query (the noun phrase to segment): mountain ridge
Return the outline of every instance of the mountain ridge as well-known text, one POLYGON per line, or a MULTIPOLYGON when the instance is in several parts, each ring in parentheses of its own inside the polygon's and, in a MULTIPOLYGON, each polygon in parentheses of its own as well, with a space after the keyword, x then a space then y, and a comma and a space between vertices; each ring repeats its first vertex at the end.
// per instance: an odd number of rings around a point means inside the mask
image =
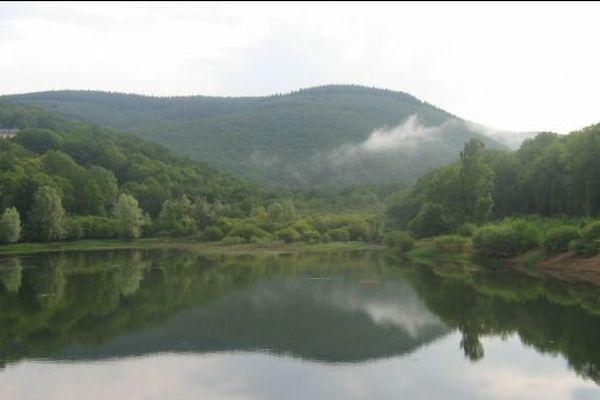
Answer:
POLYGON ((404 92, 353 85, 326 85, 268 96, 242 97, 190 96, 163 97, 96 91, 50 91, 0 97, 0 99, 38 105, 68 117, 127 131, 224 170, 268 185, 293 187, 336 186, 365 183, 413 182, 429 170, 454 160, 463 144, 471 138, 478 137, 490 148, 504 149, 504 145, 487 135, 475 124, 460 118, 404 92), (362 150, 353 152, 341 162, 331 162, 340 149, 353 146, 362 150), (383 145, 371 146, 367 143, 376 132, 386 140, 383 145), (405 126, 413 116, 416 121, 412 126, 405 126), (410 146, 404 144, 406 138, 410 139, 410 146), (429 136, 423 141, 423 133, 429 136))

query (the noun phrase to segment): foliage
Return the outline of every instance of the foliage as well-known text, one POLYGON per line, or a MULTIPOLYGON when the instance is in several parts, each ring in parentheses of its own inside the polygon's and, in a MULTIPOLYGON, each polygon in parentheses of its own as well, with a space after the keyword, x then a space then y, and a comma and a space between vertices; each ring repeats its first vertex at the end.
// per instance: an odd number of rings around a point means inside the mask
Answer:
POLYGON ((473 246, 475 250, 484 255, 495 257, 512 257, 518 254, 522 249, 521 244, 522 240, 519 234, 514 228, 507 226, 497 226, 489 225, 478 229, 473 238, 473 246))
POLYGON ((466 237, 472 237, 474 234, 477 228, 475 224, 470 223, 466 223, 462 225, 457 229, 457 233, 461 236, 466 237))
POLYGON ((491 191, 493 186, 493 171, 489 165, 484 159, 484 151, 485 145, 480 139, 472 139, 464 145, 464 149, 460 154, 460 173, 458 183, 460 190, 460 202, 461 216, 465 221, 480 223, 485 223, 490 217, 492 212, 493 202, 491 191))
POLYGON ((434 236, 447 233, 451 230, 452 224, 447 216, 447 212, 441 204, 437 203, 425 203, 415 218, 410 221, 407 226, 407 229, 414 234, 414 236, 418 238, 434 236))
POLYGON ((302 235, 295 230, 295 229, 290 227, 290 228, 283 229, 276 232, 275 231, 275 235, 277 238, 285 243, 289 243, 300 240, 302 236, 302 235))
POLYGON ((351 236, 348 227, 343 227, 345 228, 339 228, 331 229, 326 232, 327 237, 334 241, 346 242, 350 240, 351 236))
POLYGON ((29 214, 31 231, 31 237, 42 241, 60 240, 64 238, 65 234, 65 211, 63 208, 61 199, 56 190, 49 186, 41 186, 35 193, 33 197, 33 202, 31 210, 29 214))
POLYGON ((600 221, 593 221, 586 225, 582 230, 582 236, 587 239, 593 240, 600 239, 600 221))
POLYGON ((569 243, 574 240, 580 239, 581 235, 579 231, 576 227, 570 226, 564 226, 553 230, 549 232, 544 241, 544 247, 550 254, 554 254, 567 251, 569 248, 569 243))
POLYGON ((118 222, 118 237, 126 239, 134 239, 141 236, 143 226, 148 223, 147 219, 144 215, 137 201, 134 197, 127 194, 121 194, 113 210, 113 214, 118 222))
POLYGON ((207 228, 206 228, 204 232, 204 239, 208 241, 218 241, 223 239, 224 235, 223 231, 218 227, 216 226, 211 226, 207 228))
POLYGON ((229 246, 242 244, 246 243, 246 239, 243 238, 238 236, 226 236, 226 237, 222 239, 221 243, 226 246, 229 246))
POLYGON ((19 240, 21 232, 21 226, 20 215, 15 207, 11 207, 6 209, 0 218, 0 243, 13 243, 19 240))
POLYGON ((446 253, 460 253, 467 252, 470 248, 470 241, 464 237, 456 235, 447 235, 436 238, 434 243, 436 248, 440 251, 446 253))
POLYGON ((415 241, 412 237, 409 232, 403 231, 389 231, 385 236, 385 241, 387 246, 401 253, 404 253, 414 248, 415 241))
MULTIPOLYGON (((378 182, 413 182, 427 170, 453 161, 464 143, 474 137, 479 137, 489 146, 498 148, 502 147, 452 115, 419 100, 405 93, 357 86, 335 85, 301 90, 285 95, 244 98, 225 98, 200 96, 165 98, 85 91, 62 91, 3 97, 9 101, 18 101, 47 107, 69 117, 131 132, 177 151, 230 172, 274 186, 305 188, 334 186, 341 187, 351 184, 378 182), (411 151, 399 150, 373 154, 367 152, 346 156, 343 147, 362 143, 377 129, 396 126, 406 122, 412 115, 418 115, 418 123, 428 127, 437 127, 450 120, 454 123, 445 125, 444 133, 411 151)), ((151 215, 155 217, 160 209, 161 202, 151 215)), ((140 193, 132 193, 141 199, 140 193)))
POLYGON ((600 253, 600 240, 597 240, 583 237, 585 238, 572 240, 569 244, 569 250, 573 251, 576 254, 583 257, 592 257, 600 253))

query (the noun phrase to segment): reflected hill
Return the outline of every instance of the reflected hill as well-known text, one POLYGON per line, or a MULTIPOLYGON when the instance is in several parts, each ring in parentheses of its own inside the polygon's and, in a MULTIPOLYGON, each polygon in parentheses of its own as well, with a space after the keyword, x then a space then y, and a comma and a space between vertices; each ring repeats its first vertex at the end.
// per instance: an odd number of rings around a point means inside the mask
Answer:
POLYGON ((357 362, 407 353, 444 335, 449 331, 442 322, 425 307, 412 287, 401 279, 388 280, 389 272, 378 259, 362 255, 332 256, 209 259, 182 252, 137 252, 74 253, 2 260, 1 278, 4 285, 0 297, 2 335, 0 339, 0 358, 11 361, 27 358, 85 360, 144 355, 161 352, 265 351, 326 362, 357 362))

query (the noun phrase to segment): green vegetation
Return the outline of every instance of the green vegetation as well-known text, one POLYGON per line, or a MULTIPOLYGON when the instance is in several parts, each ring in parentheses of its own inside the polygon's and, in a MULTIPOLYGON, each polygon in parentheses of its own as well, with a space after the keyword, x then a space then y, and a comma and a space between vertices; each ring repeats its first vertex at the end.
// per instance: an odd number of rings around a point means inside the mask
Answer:
POLYGON ((70 122, 37 108, 6 103, 0 105, 0 125, 21 127, 15 139, 0 140, 0 208, 5 209, 15 207, 15 212, 8 212, 0 227, 5 234, 3 241, 44 241, 156 237, 191 238, 201 241, 222 241, 229 245, 248 243, 298 242, 359 241, 379 243, 382 239, 383 222, 379 215, 386 197, 398 189, 400 185, 376 185, 354 186, 343 189, 317 189, 306 192, 286 189, 262 190, 246 182, 215 171, 201 163, 173 155, 163 148, 132 136, 87 124, 70 122), (23 235, 16 235, 15 228, 23 223, 23 235))
POLYGON ((10 207, 12 208, 7 208, 0 218, 0 243, 13 243, 19 240, 21 232, 21 225, 19 213, 15 207, 10 207))
POLYGON ((415 245, 415 242, 410 233, 403 231, 392 231, 387 234, 385 238, 386 245, 391 248, 401 253, 405 253, 413 249, 415 245))
POLYGON ((11 96, 3 96, 1 100, 39 105, 67 117, 127 131, 229 172, 274 186, 308 188, 329 186, 342 187, 352 184, 371 183, 413 182, 429 169, 454 161, 462 145, 472 137, 481 138, 489 147, 502 148, 497 143, 475 131, 473 127, 450 114, 405 93, 355 86, 325 86, 268 97, 224 98, 203 96, 159 98, 145 96, 87 91, 60 91, 11 96), (344 149, 365 142, 374 130, 393 127, 406 122, 412 115, 418 115, 418 123, 428 127, 441 127, 434 140, 423 141, 414 148, 344 156, 344 149))
POLYGON ((600 124, 563 136, 544 132, 532 139, 526 140, 517 152, 485 151, 483 143, 474 139, 465 144, 459 161, 426 174, 413 186, 388 197, 385 215, 389 230, 405 229, 412 232, 418 239, 454 233, 467 237, 473 236, 473 249, 483 255, 503 258, 516 256, 529 250, 542 247, 548 256, 571 251, 580 256, 591 257, 599 253, 600 223, 592 219, 600 217, 600 176, 591 172, 600 168, 600 124))

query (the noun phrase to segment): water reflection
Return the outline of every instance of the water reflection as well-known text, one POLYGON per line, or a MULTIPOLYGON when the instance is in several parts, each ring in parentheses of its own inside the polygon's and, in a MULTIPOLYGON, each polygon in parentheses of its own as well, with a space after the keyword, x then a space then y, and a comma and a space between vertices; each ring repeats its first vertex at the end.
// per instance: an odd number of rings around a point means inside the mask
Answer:
POLYGON ((145 370, 140 397, 174 398, 171 389, 193 387, 181 399, 191 394, 205 398, 391 398, 412 393, 411 398, 444 398, 445 391, 456 398, 539 398, 546 392, 550 398, 586 398, 600 395, 593 381, 600 382, 600 348, 596 345, 600 324, 600 295, 596 288, 505 273, 472 273, 435 267, 399 265, 374 254, 268 257, 204 257, 180 251, 111 251, 0 259, 0 359, 5 364, 0 373, 0 388, 12 398, 39 398, 40 393, 60 393, 60 376, 82 376, 74 381, 83 389, 87 373, 101 398, 137 396, 120 394, 118 386, 145 370), (40 385, 27 389, 27 375, 44 370, 40 385), (103 378, 116 380, 109 388, 101 388, 103 378), (285 393, 286 384, 294 386, 295 394, 285 393))

